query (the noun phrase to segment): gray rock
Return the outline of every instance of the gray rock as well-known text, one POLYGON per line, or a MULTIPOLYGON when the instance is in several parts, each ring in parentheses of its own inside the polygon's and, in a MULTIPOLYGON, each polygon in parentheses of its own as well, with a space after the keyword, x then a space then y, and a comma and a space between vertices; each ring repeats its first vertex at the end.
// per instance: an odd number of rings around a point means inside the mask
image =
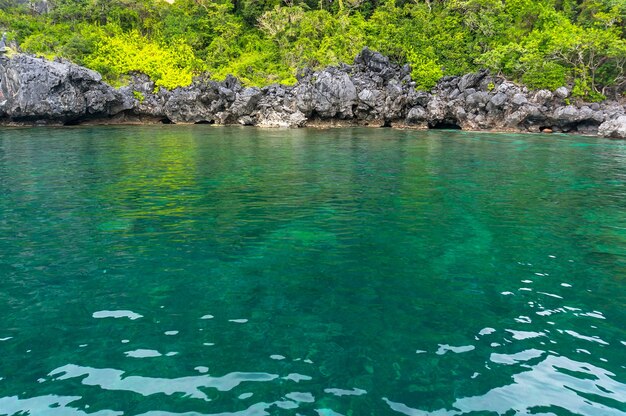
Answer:
POLYGON ((407 115, 406 120, 408 123, 417 123, 426 122, 428 118, 427 112, 424 108, 417 106, 410 109, 407 115))
POLYGON ((250 116, 246 115, 238 119, 238 123, 245 126, 252 126, 256 124, 254 118, 250 116))
POLYGON ((408 93, 413 97, 412 102, 413 104, 422 106, 423 107, 427 105, 431 98, 431 96, 429 93, 422 91, 417 92, 411 91, 408 93))
POLYGON ((506 120, 506 126, 510 128, 514 128, 521 125, 526 120, 528 116, 527 112, 521 109, 519 110, 514 112, 509 115, 506 120))
POLYGON ((82 119, 105 118, 132 108, 134 100, 129 96, 103 82, 100 74, 83 67, 66 62, 53 62, 18 53, 14 58, 0 57, 0 102, 4 102, 3 112, 10 121, 28 121, 35 120, 40 122, 57 124, 82 119))
POLYGON ((502 92, 499 92, 491 98, 490 103, 494 105, 496 107, 501 107, 504 105, 508 98, 506 94, 502 92))
POLYGON ((260 114, 256 125, 260 127, 300 127, 305 124, 307 119, 303 113, 298 111, 291 114, 283 112, 269 111, 269 112, 260 114))
POLYGON ((564 99, 568 97, 570 93, 568 89, 565 87, 560 87, 555 90, 554 95, 562 99, 564 99))
POLYGON ((377 100, 378 102, 378 97, 380 96, 380 92, 375 90, 373 91, 369 89, 366 88, 359 92, 358 97, 361 102, 362 103, 370 107, 375 107, 377 100))
POLYGON ((258 103, 262 96, 261 91, 257 88, 245 88, 241 93, 237 93, 235 97, 234 102, 230 108, 230 112, 234 115, 233 116, 238 118, 253 113, 258 103))
POLYGON ((565 125, 575 123, 581 119, 580 111, 575 107, 569 104, 569 106, 557 108, 554 112, 554 118, 557 124, 561 125, 565 125))
POLYGON ((513 97, 511 101, 511 102, 517 106, 521 106, 527 103, 529 101, 528 100, 525 94, 520 93, 516 93, 513 97))
POLYGON ((489 72, 485 71, 479 71, 481 72, 467 74, 461 77, 461 78, 458 82, 458 88, 460 91, 464 91, 469 88, 476 88, 489 72))
POLYGON ((598 134, 605 137, 611 138, 626 139, 626 115, 622 115, 614 119, 606 121, 599 126, 598 130, 598 134))
POLYGON ((519 89, 514 83, 506 81, 505 81, 498 85, 494 90, 496 94, 499 93, 503 93, 509 95, 514 95, 519 89))
POLYGON ((7 45, 6 43, 7 37, 6 32, 4 32, 1 39, 0 40, 0 54, 4 54, 5 53, 7 49, 7 45))
POLYGON ((474 106, 478 106, 483 105, 489 102, 490 98, 489 94, 486 92, 480 91, 472 94, 466 97, 466 104, 471 107, 474 106))
POLYGON ((463 107, 459 105, 458 106, 454 106, 452 112, 454 115, 457 121, 462 121, 466 119, 467 117, 467 113, 463 107))
POLYGON ((551 100, 553 99, 553 95, 550 91, 546 90, 539 90, 533 95, 532 100, 533 101, 540 104, 545 104, 551 100))
POLYGON ((361 52, 355 59, 354 64, 360 66, 366 70, 374 72, 379 73, 386 71, 390 66, 389 58, 377 52, 373 51, 366 47, 361 52))
POLYGON ((579 118, 582 120, 590 120, 594 118, 594 116, 595 112, 588 106, 582 106, 579 110, 579 118))
POLYGON ((593 113, 590 118, 591 120, 597 124, 601 124, 606 118, 604 112, 602 111, 593 111, 592 109, 593 113))
POLYGON ((461 95, 461 93, 459 89, 454 89, 448 96, 449 99, 452 100, 456 99, 457 98, 461 95))
POLYGON ((295 87, 293 92, 296 97, 298 109, 303 113, 308 116, 316 115, 322 118, 351 118, 353 115, 352 106, 356 104, 358 99, 356 87, 347 73, 342 72, 335 68, 330 68, 316 73, 308 79, 303 79, 300 84, 295 87))
POLYGON ((189 86, 172 90, 156 89, 154 83, 144 75, 134 74, 129 85, 117 90, 103 82, 99 74, 62 60, 52 62, 20 54, 12 58, 0 55, 0 123, 58 123, 94 120, 120 121, 131 120, 171 121, 177 123, 208 123, 254 125, 266 127, 301 127, 309 120, 315 123, 385 125, 424 127, 441 123, 455 123, 466 129, 501 129, 536 132, 548 125, 556 131, 573 131, 586 134, 601 134, 612 137, 621 137, 626 109, 622 104, 610 101, 577 107, 563 105, 564 90, 557 90, 556 97, 547 90, 532 92, 500 77, 488 75, 486 71, 458 76, 444 76, 431 92, 415 91, 409 67, 396 65, 379 53, 365 49, 356 57, 353 65, 343 64, 318 71, 306 70, 298 72, 298 83, 294 86, 273 85, 263 88, 244 88, 238 80, 231 76, 220 82, 211 81, 207 76, 200 76, 189 86))
POLYGON ((446 101, 438 97, 434 97, 427 105, 427 112, 429 121, 439 122, 445 119, 447 110, 446 107, 446 101))

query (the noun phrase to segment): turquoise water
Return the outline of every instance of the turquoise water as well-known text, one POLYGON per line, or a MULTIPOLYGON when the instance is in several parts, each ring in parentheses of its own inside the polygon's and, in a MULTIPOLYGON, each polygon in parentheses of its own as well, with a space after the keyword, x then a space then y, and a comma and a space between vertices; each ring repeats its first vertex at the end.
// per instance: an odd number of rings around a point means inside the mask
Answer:
POLYGON ((447 415, 626 415, 626 142, 563 136, 398 131, 389 129, 271 130, 201 126, 60 128, 0 130, 0 414, 5 415, 447 415))

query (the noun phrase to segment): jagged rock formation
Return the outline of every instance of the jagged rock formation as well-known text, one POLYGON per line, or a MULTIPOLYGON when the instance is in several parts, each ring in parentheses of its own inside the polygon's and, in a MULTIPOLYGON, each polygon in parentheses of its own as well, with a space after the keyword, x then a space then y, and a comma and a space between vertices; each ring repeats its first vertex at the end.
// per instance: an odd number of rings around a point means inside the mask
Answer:
POLYGON ((624 106, 614 102, 572 105, 568 100, 569 92, 564 86, 553 92, 542 90, 531 92, 526 88, 505 80, 499 77, 492 77, 485 71, 458 77, 444 77, 433 91, 427 107, 424 121, 456 124, 466 130, 504 130, 537 132, 545 130, 560 132, 574 132, 584 134, 597 134, 602 123, 614 120, 626 112, 624 106))
POLYGON ((0 56, 0 120, 19 123, 36 124, 46 124, 57 123, 68 124, 77 123, 87 120, 109 117, 133 108, 134 103, 129 97, 102 81, 100 74, 86 68, 63 61, 51 62, 21 54, 11 58, 0 56))
POLYGON ((599 126, 598 134, 605 137, 626 139, 626 115, 621 115, 621 116, 608 120, 603 123, 599 126))
POLYGON ((299 74, 296 86, 273 85, 263 88, 245 88, 232 76, 218 83, 205 77, 198 77, 191 86, 170 91, 162 89, 155 93, 155 85, 145 75, 135 75, 129 86, 115 89, 102 81, 99 74, 65 61, 51 62, 25 55, 18 55, 12 58, 0 57, 0 123, 50 124, 153 122, 235 124, 269 127, 298 127, 306 125, 360 125, 414 128, 453 127, 469 130, 539 131, 573 132, 583 134, 599 134, 607 137, 626 138, 626 109, 623 104, 612 102, 588 104, 570 102, 568 89, 563 87, 553 92, 544 90, 534 91, 483 71, 458 77, 444 77, 430 93, 415 91, 409 66, 397 66, 378 53, 365 48, 356 58, 353 65, 343 65, 318 71, 306 70, 299 74))

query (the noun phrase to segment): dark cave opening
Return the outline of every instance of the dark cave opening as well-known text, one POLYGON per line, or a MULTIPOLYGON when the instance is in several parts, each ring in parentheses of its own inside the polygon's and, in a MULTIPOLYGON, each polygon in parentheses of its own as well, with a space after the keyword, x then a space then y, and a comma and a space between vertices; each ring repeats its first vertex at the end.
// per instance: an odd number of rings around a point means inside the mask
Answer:
POLYGON ((435 123, 429 123, 428 126, 429 129, 444 130, 462 130, 461 126, 457 124, 458 123, 454 120, 450 120, 446 119, 446 120, 434 122, 435 123))
POLYGON ((68 120, 63 123, 63 126, 77 126, 81 124, 81 120, 79 119, 70 119, 72 120, 68 120))

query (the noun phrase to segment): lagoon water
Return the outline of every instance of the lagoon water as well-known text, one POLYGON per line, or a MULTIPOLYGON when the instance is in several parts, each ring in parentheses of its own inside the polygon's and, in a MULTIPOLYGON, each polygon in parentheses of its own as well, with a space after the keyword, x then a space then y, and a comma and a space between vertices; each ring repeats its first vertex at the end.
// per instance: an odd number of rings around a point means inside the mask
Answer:
POLYGON ((626 415, 626 142, 571 136, 399 131, 387 129, 273 130, 203 126, 137 126, 42 129, 5 129, 0 132, 0 415, 356 415, 626 415))

